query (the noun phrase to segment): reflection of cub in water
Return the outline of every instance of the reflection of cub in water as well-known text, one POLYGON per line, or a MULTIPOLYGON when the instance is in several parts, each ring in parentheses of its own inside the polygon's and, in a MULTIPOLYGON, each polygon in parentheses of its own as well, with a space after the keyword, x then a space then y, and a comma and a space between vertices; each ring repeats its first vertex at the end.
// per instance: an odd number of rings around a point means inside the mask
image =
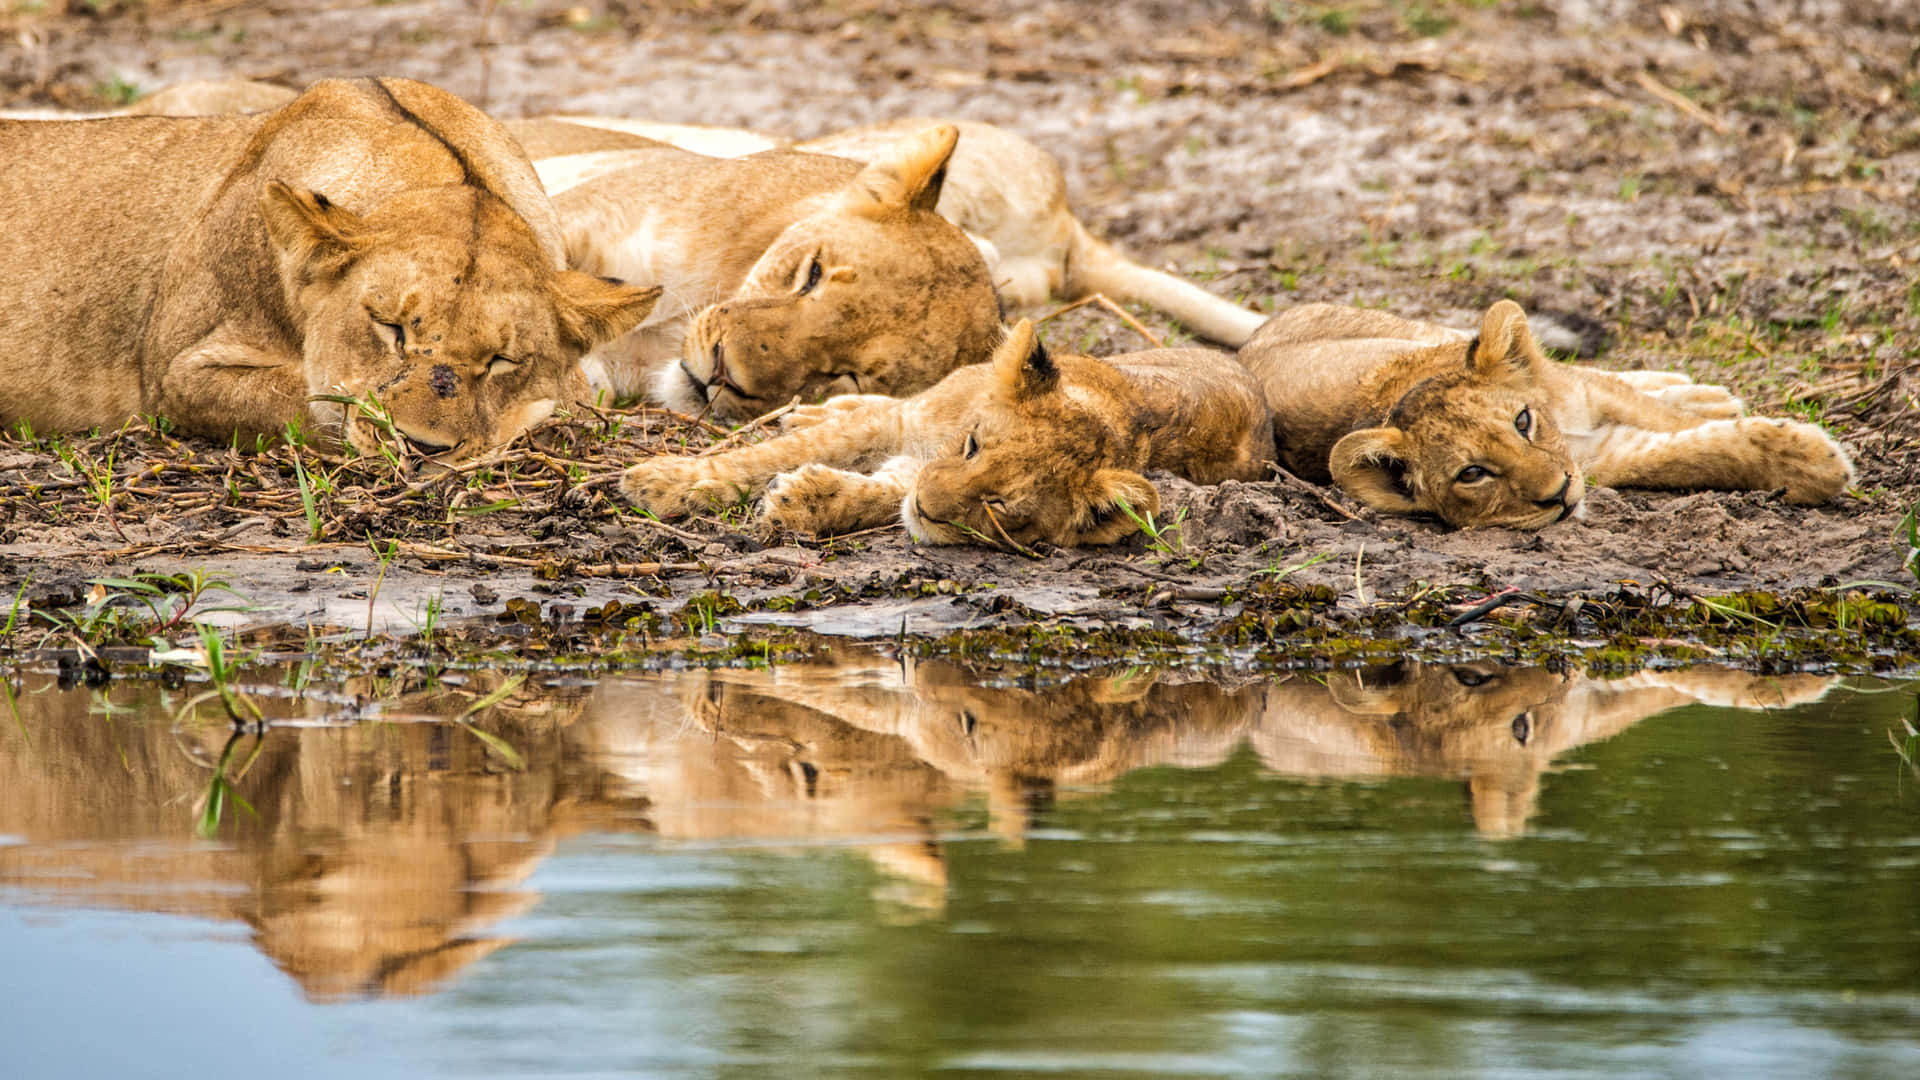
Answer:
MULTIPOLYGON (((175 727, 171 703, 156 686, 117 682, 105 691, 59 691, 46 679, 31 679, 16 693, 20 722, 0 724, 0 832, 25 842, 0 848, 0 886, 67 903, 175 913, 247 923, 260 950, 316 1000, 430 992, 453 973, 507 943, 485 929, 533 903, 534 895, 514 889, 548 851, 567 804, 558 788, 561 711, 546 702, 510 702, 475 716, 473 723, 508 740, 525 759, 525 771, 510 770, 475 737, 449 724, 377 721, 320 728, 275 727, 257 745, 251 735, 236 741, 227 772, 251 813, 229 800, 213 844, 195 840, 195 822, 231 730, 222 722, 175 727)), ((411 706, 450 716, 489 688, 487 673, 476 673, 465 697, 392 702, 388 715, 411 706)))
POLYGON ((1485 663, 1425 664, 1409 662, 1328 674, 1324 683, 1297 678, 1270 688, 1266 714, 1250 736, 1265 766, 1279 772, 1320 777, 1396 775, 1463 775, 1468 784, 1476 827, 1491 836, 1517 835, 1534 810, 1541 774, 1562 754, 1619 732, 1652 715, 1693 703, 1735 708, 1785 707, 1817 700, 1838 680, 1815 675, 1763 676, 1718 669, 1639 673, 1616 680, 1485 663))
POLYGON ((678 707, 654 696, 651 712, 631 707, 646 692, 635 686, 603 685, 590 708, 604 763, 649 795, 662 833, 687 837, 856 835, 919 829, 923 880, 940 879, 930 823, 935 809, 953 804, 968 790, 985 791, 995 831, 1015 840, 1058 790, 1100 785, 1138 767, 1215 765, 1247 742, 1273 772, 1310 777, 1433 775, 1466 779, 1476 826, 1491 836, 1517 834, 1533 811, 1542 774, 1562 754, 1674 707, 1695 703, 1747 708, 1795 705, 1821 697, 1835 680, 1812 676, 1764 677, 1719 670, 1642 673, 1615 681, 1486 663, 1426 664, 1408 662, 1230 689, 1211 684, 1168 682, 1151 673, 1083 679, 1050 686, 1000 682, 951 664, 820 666, 697 673, 680 684, 678 707))

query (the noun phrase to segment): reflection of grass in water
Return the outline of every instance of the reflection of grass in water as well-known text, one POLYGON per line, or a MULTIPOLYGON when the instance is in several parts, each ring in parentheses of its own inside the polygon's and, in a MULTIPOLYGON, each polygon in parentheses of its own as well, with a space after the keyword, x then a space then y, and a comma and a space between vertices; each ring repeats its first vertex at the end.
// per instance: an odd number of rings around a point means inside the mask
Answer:
MULTIPOLYGON (((1916 729, 1914 722, 1902 716, 1901 723, 1907 735, 1903 742, 1891 729, 1888 733, 1889 740, 1900 759, 1914 775, 1916 779, 1920 779, 1920 729, 1916 729)), ((1920 696, 1916 696, 1916 718, 1920 718, 1920 696)))
POLYGON ((516 771, 525 771, 525 760, 510 743, 498 736, 480 729, 469 720, 478 713, 503 701, 519 688, 525 680, 526 675, 515 675, 495 690, 466 708, 454 722, 480 740, 516 771))
POLYGON ((258 813, 238 792, 236 786, 259 756, 264 745, 264 735, 256 735, 253 748, 234 775, 229 778, 228 771, 240 743, 246 736, 243 731, 235 731, 229 738, 215 767, 200 805, 195 829, 196 835, 203 839, 214 839, 223 820, 229 800, 252 817, 258 817, 258 813))

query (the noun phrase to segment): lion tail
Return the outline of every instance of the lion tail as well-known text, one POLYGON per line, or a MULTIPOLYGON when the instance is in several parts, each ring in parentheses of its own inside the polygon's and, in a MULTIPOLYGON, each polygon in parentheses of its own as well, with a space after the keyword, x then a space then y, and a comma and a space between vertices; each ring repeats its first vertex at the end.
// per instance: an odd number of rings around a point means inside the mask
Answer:
POLYGON ((1116 301, 1135 301, 1166 312, 1203 337, 1237 348, 1245 343, 1267 318, 1182 279, 1138 264, 1092 235, 1075 219, 1066 264, 1065 289, 1068 299, 1079 299, 1098 292, 1116 301))

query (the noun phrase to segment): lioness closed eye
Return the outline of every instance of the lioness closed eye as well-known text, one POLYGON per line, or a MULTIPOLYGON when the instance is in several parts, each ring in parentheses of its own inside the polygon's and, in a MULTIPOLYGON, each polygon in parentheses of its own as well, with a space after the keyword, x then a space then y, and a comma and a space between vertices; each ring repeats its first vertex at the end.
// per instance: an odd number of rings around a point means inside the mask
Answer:
POLYGON ((657 457, 631 467, 621 485, 634 504, 664 517, 764 494, 763 513, 770 526, 818 534, 838 533, 903 520, 916 541, 940 544, 979 542, 1013 547, 1043 541, 1062 546, 1112 543, 1138 528, 1122 504, 1143 515, 1158 510, 1158 495, 1139 471, 1162 468, 1200 483, 1261 478, 1269 473, 1273 437, 1257 382, 1226 355, 1197 349, 1157 350, 1102 359, 1049 355, 1023 319, 994 354, 991 364, 963 368, 912 399, 850 395, 798 410, 787 419, 793 430, 762 443, 706 457, 657 457))
POLYGON ((1375 509, 1393 513, 1431 513, 1456 526, 1545 527, 1576 512, 1588 480, 1609 486, 1688 490, 1783 490, 1789 502, 1811 506, 1835 498, 1851 480, 1852 468, 1843 450, 1818 427, 1804 422, 1744 416, 1741 402, 1721 387, 1695 384, 1682 374, 1657 372, 1604 372, 1551 361, 1542 354, 1518 305, 1502 300, 1487 310, 1477 336, 1369 310, 1322 304, 1301 305, 1270 320, 1241 351, 1241 360, 1262 380, 1273 411, 1281 463, 1307 480, 1335 483, 1375 509))
POLYGON ((565 269, 558 225, 529 163, 500 126, 450 94, 408 79, 323 81, 271 114, 199 118, 121 117, 79 121, 0 122, 0 266, 0 386, 0 418, 54 431, 110 426, 142 413, 164 416, 184 432, 222 439, 278 435, 290 421, 370 451, 377 435, 358 407, 330 399, 369 399, 414 449, 450 462, 499 444, 588 393, 578 365, 584 352, 638 324, 659 294, 565 269))

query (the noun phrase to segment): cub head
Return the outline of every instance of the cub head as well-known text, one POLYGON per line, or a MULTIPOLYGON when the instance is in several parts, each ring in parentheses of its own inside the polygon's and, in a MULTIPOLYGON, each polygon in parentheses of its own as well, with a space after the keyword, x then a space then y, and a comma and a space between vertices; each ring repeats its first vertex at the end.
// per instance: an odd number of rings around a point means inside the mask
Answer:
POLYGON ((942 125, 905 138, 859 171, 844 188, 823 198, 818 209, 790 226, 764 252, 734 295, 695 314, 679 361, 662 366, 655 376, 655 395, 673 407, 730 420, 750 419, 799 397, 809 401, 851 392, 905 396, 931 386, 956 367, 986 359, 1001 330, 999 308, 985 260, 963 231, 934 212, 958 130, 942 125))
POLYGON ((1535 530, 1573 515, 1584 494, 1584 480, 1555 421, 1538 375, 1547 361, 1534 340, 1519 306, 1503 299, 1487 311, 1478 337, 1465 345, 1461 368, 1416 383, 1393 407, 1384 426, 1350 432, 1333 446, 1328 467, 1340 487, 1374 508, 1391 513, 1432 513, 1455 527, 1496 526, 1535 530))
POLYGON ((288 301, 303 335, 309 424, 367 454, 375 451, 379 436, 365 409, 326 398, 372 398, 392 420, 394 432, 419 453, 449 464, 505 443, 563 406, 589 397, 578 361, 586 351, 635 327, 651 309, 660 292, 553 268, 526 222, 496 197, 466 184, 421 188, 393 196, 363 216, 277 181, 262 189, 262 209, 288 301))
POLYGON ((1064 547, 1112 543, 1137 529, 1121 503, 1142 516, 1159 510, 1158 493, 1137 471, 1147 460, 1146 437, 1137 430, 1121 377, 1110 366, 1079 356, 1056 362, 1039 342, 1030 322, 1021 319, 992 357, 991 390, 986 400, 972 406, 974 421, 959 440, 921 468, 902 505, 902 518, 915 541, 952 545, 971 541, 1010 546, 1043 541, 1064 547))

